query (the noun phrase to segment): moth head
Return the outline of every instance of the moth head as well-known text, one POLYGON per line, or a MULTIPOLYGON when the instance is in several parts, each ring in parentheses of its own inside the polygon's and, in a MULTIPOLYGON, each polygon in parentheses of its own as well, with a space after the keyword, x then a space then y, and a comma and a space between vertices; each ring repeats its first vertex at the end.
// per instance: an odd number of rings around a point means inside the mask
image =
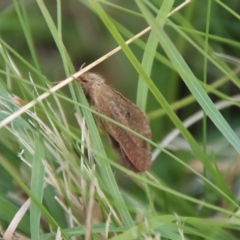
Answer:
POLYGON ((82 74, 78 79, 78 81, 86 92, 90 87, 93 87, 93 85, 100 85, 104 83, 106 81, 99 75, 94 73, 89 72, 82 74))
POLYGON ((90 81, 95 84, 98 85, 102 84, 106 81, 99 75, 94 73, 88 72, 87 75, 88 73, 88 77, 89 81, 90 81))

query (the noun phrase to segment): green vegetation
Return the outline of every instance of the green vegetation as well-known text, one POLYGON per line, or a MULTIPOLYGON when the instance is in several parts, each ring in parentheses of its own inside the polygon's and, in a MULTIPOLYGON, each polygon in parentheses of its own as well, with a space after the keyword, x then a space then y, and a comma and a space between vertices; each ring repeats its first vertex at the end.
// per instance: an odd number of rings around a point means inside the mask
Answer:
POLYGON ((24 236, 28 239, 110 239, 118 240, 135 239, 197 239, 236 240, 240 238, 239 209, 239 171, 240 135, 238 110, 240 98, 239 63, 240 41, 239 20, 240 1, 225 2, 218 0, 192 0, 180 9, 175 9, 183 2, 170 0, 160 1, 151 0, 119 1, 90 0, 48 1, 11 0, 0 2, 0 221, 1 233, 4 239, 11 239, 13 233, 24 236), (102 75, 106 82, 140 107, 146 114, 150 122, 153 135, 151 143, 153 163, 148 172, 136 174, 119 165, 104 133, 98 130, 93 116, 98 113, 89 107, 81 87, 75 80, 63 81, 85 66, 102 75), (149 26, 150 30, 129 44, 124 43, 149 26), (119 45, 121 50, 108 54, 119 45))

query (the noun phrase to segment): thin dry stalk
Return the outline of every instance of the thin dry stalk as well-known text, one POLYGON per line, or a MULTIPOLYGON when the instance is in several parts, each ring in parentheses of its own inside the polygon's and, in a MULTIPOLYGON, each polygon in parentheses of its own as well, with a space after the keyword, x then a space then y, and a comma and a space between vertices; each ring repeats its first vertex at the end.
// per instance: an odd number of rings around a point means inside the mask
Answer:
MULTIPOLYGON (((0 122, 0 128, 4 127, 5 126, 16 118, 18 117, 34 106, 39 102, 40 102, 52 94, 56 93, 55 92, 71 82, 76 79, 84 73, 88 71, 102 62, 121 50, 121 49, 120 45, 118 47, 114 49, 100 58, 74 74, 53 87, 46 92, 39 96, 35 99, 31 101, 15 112, 0 122)), ((130 39, 125 42, 128 45, 145 34, 151 30, 151 27, 148 27, 130 39)), ((168 17, 175 13, 177 11, 178 11, 189 3, 190 3, 191 0, 186 0, 185 2, 180 5, 168 14, 168 17)))

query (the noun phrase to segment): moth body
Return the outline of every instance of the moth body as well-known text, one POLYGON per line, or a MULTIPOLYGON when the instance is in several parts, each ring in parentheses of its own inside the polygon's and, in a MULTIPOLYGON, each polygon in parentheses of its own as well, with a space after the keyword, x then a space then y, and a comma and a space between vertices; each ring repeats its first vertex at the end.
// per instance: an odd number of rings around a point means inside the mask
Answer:
MULTIPOLYGON (((104 79, 99 75, 92 73, 86 73, 79 77, 79 83, 81 84, 90 106, 100 113, 118 122, 149 139, 151 139, 151 131, 148 120, 142 111, 138 107, 105 83, 104 79)), ((145 140, 107 120, 98 116, 94 117, 104 132, 107 134, 113 148, 118 155, 121 164, 135 172, 141 172, 147 170, 151 164, 151 155, 149 145, 145 140)))

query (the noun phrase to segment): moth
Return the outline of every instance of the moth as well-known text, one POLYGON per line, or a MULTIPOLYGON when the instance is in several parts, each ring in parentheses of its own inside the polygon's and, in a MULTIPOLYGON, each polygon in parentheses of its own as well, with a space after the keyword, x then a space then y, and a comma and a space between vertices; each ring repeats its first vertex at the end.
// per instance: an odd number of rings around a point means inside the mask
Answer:
MULTIPOLYGON (((138 107, 112 88, 106 84, 104 79, 98 74, 87 72, 79 77, 77 80, 81 85, 84 91, 86 97, 91 108, 100 113, 118 122, 149 139, 152 137, 151 131, 148 120, 142 111, 138 107)), ((107 135, 113 149, 118 154, 118 159, 123 166, 135 172, 140 172, 145 171, 151 166, 151 154, 149 144, 144 140, 134 134, 107 120, 95 115, 94 117, 99 126, 107 135)))

